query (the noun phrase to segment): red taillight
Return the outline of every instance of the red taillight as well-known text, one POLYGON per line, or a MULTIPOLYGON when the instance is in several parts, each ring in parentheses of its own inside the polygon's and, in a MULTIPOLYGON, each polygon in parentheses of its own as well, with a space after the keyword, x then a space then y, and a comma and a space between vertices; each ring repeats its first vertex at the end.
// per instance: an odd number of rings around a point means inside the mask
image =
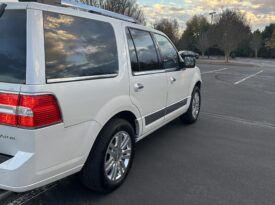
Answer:
POLYGON ((51 95, 29 96, 25 95, 21 95, 20 98, 19 102, 19 106, 24 109, 24 108, 28 108, 26 110, 27 112, 29 107, 29 115, 20 115, 20 113, 19 112, 18 120, 18 124, 19 126, 28 127, 39 127, 48 125, 56 123, 61 121, 61 117, 59 107, 58 105, 55 97, 51 95), (32 114, 31 116, 31 112, 32 110, 32 114))
POLYGON ((4 124, 16 126, 17 124, 17 119, 16 115, 3 113, 0 113, 0 124, 4 124))
POLYGON ((15 94, 5 93, 0 93, 0 104, 5 105, 17 106, 18 105, 18 101, 19 95, 15 94))
POLYGON ((1 93, 0 94, 0 124, 6 124, 13 125, 13 126, 17 125, 16 108, 18 101, 19 96, 17 94, 1 93))
POLYGON ((56 98, 52 95, 24 95, 8 94, 0 93, 0 124, 7 124, 16 126, 25 127, 35 128, 49 125, 57 123, 62 121, 59 107, 56 98))

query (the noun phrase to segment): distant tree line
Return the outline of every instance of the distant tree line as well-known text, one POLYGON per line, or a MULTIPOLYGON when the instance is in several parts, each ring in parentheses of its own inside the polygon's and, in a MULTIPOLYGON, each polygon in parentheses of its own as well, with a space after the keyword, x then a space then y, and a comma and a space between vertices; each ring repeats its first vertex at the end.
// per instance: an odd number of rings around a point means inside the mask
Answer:
MULTIPOLYGON (((257 30, 253 32, 244 14, 237 10, 225 9, 221 14, 217 15, 213 23, 211 24, 206 17, 197 15, 193 16, 186 24, 186 28, 180 36, 180 26, 177 20, 169 19, 162 19, 155 22, 154 28, 164 32, 173 42, 177 46, 179 50, 191 50, 200 53, 202 56, 207 55, 224 55, 227 62, 229 61, 229 58, 237 56, 242 57, 252 57, 275 58, 275 23, 267 26, 263 31, 257 30)), ((78 0, 84 3, 102 8, 122 14, 133 17, 141 23, 146 25, 146 20, 142 10, 135 0, 78 0)))
MULTIPOLYGON (((267 26, 263 31, 257 30, 253 32, 244 14, 237 10, 226 9, 218 16, 216 18, 213 24, 208 23, 207 17, 195 15, 186 23, 186 28, 182 35, 175 40, 174 41, 179 50, 192 50, 201 54, 202 56, 207 55, 224 55, 227 62, 229 61, 229 58, 237 56, 242 57, 250 57, 275 58, 275 23, 267 26)), ((169 34, 169 38, 172 33, 178 34, 179 28, 175 28, 176 33, 169 30, 174 27, 170 26, 173 25, 177 25, 174 20, 170 22, 171 25, 163 28, 163 24, 161 20, 155 26, 155 28, 169 34)))

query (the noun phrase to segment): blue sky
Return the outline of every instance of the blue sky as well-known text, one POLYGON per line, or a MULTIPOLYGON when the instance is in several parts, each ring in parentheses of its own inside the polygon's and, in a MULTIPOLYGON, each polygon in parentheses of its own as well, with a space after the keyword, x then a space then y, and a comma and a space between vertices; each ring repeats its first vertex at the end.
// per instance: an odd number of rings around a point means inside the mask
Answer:
POLYGON ((253 30, 259 29, 263 29, 267 24, 271 23, 275 23, 275 0, 137 0, 144 12, 148 23, 148 25, 152 25, 156 21, 162 18, 176 19, 179 21, 182 32, 185 28, 185 23, 194 15, 203 15, 210 19, 209 12, 211 11, 215 11, 219 13, 226 8, 237 9, 246 14, 248 20, 253 30))

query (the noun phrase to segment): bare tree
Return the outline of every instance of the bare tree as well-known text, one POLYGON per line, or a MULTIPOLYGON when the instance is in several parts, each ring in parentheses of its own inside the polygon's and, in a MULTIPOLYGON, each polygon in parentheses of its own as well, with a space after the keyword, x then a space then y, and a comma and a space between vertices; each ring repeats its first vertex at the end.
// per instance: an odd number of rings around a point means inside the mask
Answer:
POLYGON ((255 53, 255 57, 258 58, 258 51, 262 46, 263 43, 262 42, 261 34, 259 30, 255 31, 252 35, 252 40, 251 38, 250 45, 251 49, 253 49, 255 53))
POLYGON ((161 19, 161 20, 156 23, 155 22, 154 28, 161 31, 167 35, 175 45, 178 43, 179 37, 179 25, 177 21, 178 20, 161 19))
POLYGON ((220 49, 224 51, 225 55, 225 61, 229 63, 229 59, 231 52, 238 48, 239 45, 246 37, 247 39, 250 32, 250 27, 247 22, 245 16, 245 15, 238 11, 232 10, 226 9, 228 10, 224 10, 219 19, 217 23, 213 25, 213 28, 211 32, 212 40, 220 49))
POLYGON ((84 3, 90 5, 98 7, 111 11, 121 14, 126 15, 132 17, 142 24, 145 24, 145 19, 144 14, 142 10, 136 2, 136 0, 79 0, 79 1, 84 3))
POLYGON ((205 53, 210 46, 209 35, 208 37, 208 32, 204 31, 200 33, 198 37, 197 44, 198 49, 201 51, 203 57, 205 54, 205 53))
POLYGON ((199 37, 205 38, 199 34, 201 34, 206 32, 209 30, 210 26, 209 22, 208 22, 206 17, 202 16, 200 16, 194 15, 186 24, 186 28, 181 37, 178 44, 180 50, 181 49, 195 50, 197 46, 198 48, 198 43, 199 37))

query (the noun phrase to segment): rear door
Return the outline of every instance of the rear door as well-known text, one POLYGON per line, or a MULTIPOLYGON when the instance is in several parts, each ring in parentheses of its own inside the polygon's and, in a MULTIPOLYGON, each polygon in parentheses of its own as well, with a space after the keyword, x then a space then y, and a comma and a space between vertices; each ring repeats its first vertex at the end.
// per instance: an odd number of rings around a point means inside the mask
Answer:
POLYGON ((158 45, 161 55, 163 65, 166 70, 166 75, 168 86, 167 108, 166 109, 166 120, 172 119, 180 114, 186 110, 187 106, 187 102, 189 95, 190 78, 188 73, 186 69, 180 69, 179 64, 179 56, 178 52, 174 46, 167 37, 159 34, 154 34, 155 39, 158 45))
POLYGON ((166 106, 167 90, 167 83, 165 71, 162 67, 160 62, 155 43, 150 32, 131 28, 127 29, 126 28, 129 49, 129 53, 131 61, 132 72, 130 75, 130 92, 131 98, 133 102, 138 108, 142 114, 143 128, 143 134, 151 131, 158 127, 164 123, 165 110, 166 106))

